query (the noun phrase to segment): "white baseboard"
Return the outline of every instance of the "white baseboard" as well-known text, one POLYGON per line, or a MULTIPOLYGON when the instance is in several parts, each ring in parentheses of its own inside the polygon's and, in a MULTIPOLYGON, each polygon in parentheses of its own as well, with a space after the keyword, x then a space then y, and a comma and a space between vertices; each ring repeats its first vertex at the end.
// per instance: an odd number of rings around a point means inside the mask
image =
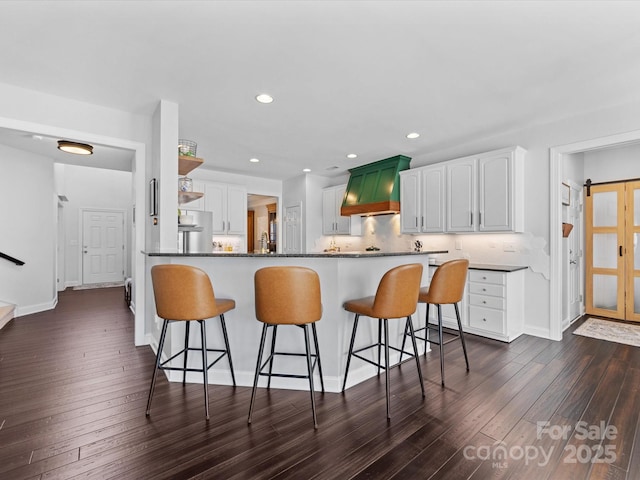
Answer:
POLYGON ((54 309, 58 302, 57 296, 51 300, 51 301, 39 304, 30 305, 24 306, 16 306, 15 315, 16 318, 22 316, 40 312, 54 309))
POLYGON ((551 339, 550 332, 551 331, 547 328, 528 326, 525 325, 523 333, 529 335, 538 337, 546 339, 551 339))

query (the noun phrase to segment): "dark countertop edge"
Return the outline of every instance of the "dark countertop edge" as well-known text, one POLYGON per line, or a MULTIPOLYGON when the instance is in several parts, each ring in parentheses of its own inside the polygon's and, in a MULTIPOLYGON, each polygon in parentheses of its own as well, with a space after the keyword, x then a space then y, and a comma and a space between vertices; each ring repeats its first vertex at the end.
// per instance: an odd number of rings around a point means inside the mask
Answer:
POLYGON ((342 253, 320 253, 298 254, 260 254, 238 253, 190 253, 168 252, 150 252, 142 251, 143 254, 152 257, 213 257, 217 258, 232 257, 280 258, 352 258, 375 257, 402 256, 424 255, 435 254, 443 254, 450 253, 446 250, 431 250, 433 251, 411 252, 383 252, 379 251, 373 252, 351 253, 344 252, 342 253))
MULTIPOLYGON (((528 269, 528 266, 514 265, 505 265, 489 264, 469 263, 469 270, 484 270, 506 272, 513 272, 528 269)), ((439 261, 434 264, 430 265, 438 266, 442 264, 442 261, 439 261)))

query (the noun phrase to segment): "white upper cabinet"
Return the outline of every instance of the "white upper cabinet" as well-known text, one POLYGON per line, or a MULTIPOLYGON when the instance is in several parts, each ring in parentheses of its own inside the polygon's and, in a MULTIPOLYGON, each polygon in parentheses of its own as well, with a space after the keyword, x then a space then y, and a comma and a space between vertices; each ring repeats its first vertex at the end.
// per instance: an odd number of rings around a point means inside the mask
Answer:
POLYGON ((445 229, 444 219, 445 209, 444 185, 445 169, 443 165, 432 166, 406 170, 400 173, 400 187, 401 233, 442 233, 445 229))
POLYGON ((478 230, 495 232, 502 231, 511 231, 520 232, 524 231, 524 178, 523 169, 524 149, 518 148, 483 155, 478 158, 478 183, 479 187, 478 196, 479 221, 478 230))
POLYGON ((322 221, 324 235, 349 235, 351 232, 351 216, 341 216, 340 211, 347 184, 331 187, 323 189, 322 196, 323 216, 322 221))
POLYGON ((476 232, 524 232, 524 158, 525 150, 520 147, 513 147, 400 172, 401 186, 401 233, 436 233, 449 232, 453 233, 476 232))
POLYGON ((420 182, 422 173, 420 169, 408 169, 400 172, 400 198, 401 220, 401 233, 421 233, 421 189, 420 182))
POLYGON ((422 175, 423 195, 423 226, 422 231, 425 233, 441 233, 445 231, 445 166, 441 166, 429 167, 424 170, 422 175))
POLYGON ((206 182, 205 185, 205 210, 212 212, 212 221, 213 229, 212 233, 216 235, 224 234, 233 235, 242 235, 246 234, 247 210, 247 192, 246 187, 239 185, 231 185, 206 182))
POLYGON ((447 189, 446 201, 447 221, 446 230, 449 232, 471 232, 475 231, 478 219, 476 211, 476 158, 467 158, 460 160, 454 161, 446 165, 446 171, 447 177, 446 181, 447 189))

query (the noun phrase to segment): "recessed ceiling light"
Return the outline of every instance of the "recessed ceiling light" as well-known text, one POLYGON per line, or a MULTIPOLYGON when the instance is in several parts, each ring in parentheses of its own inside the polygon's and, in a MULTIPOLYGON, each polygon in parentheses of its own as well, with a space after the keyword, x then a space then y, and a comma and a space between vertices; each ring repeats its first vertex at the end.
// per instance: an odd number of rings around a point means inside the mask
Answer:
POLYGON ((353 153, 351 153, 346 155, 347 158, 352 159, 357 158, 357 154, 353 153))
POLYGON ((249 161, 252 163, 257 163, 261 161, 257 158, 251 158, 249 161))
POLYGON ((43 140, 44 137, 42 135, 34 134, 33 133, 32 138, 35 140, 43 140))
POLYGON ((273 97, 267 94, 260 94, 255 97, 257 101, 264 104, 268 104, 273 102, 273 97))
POLYGON ((303 171, 304 172, 306 173, 311 172, 311 169, 309 168, 304 168, 303 171))
POLYGON ((413 132, 408 134, 405 136, 409 139, 414 139, 419 137, 420 135, 419 133, 413 132))
POLYGON ((93 146, 87 144, 63 140, 59 140, 57 148, 62 151, 69 153, 81 155, 91 155, 93 152, 93 146))

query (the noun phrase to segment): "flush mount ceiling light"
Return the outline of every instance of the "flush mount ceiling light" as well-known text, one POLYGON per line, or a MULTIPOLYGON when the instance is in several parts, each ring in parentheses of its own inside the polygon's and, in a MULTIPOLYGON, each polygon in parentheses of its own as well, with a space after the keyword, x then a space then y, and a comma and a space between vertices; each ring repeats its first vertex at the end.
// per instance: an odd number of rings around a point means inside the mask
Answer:
POLYGON ((62 140, 58 140, 58 149, 67 153, 82 155, 91 155, 93 152, 93 146, 87 144, 62 140))
POLYGON ((351 154, 347 154, 346 157, 350 159, 353 159, 357 158, 357 154, 353 153, 349 153, 351 154))
POLYGON ((264 104, 268 104, 273 102, 273 97, 267 94, 260 94, 255 97, 257 101, 264 104))
POLYGON ((251 158, 248 160, 252 163, 257 163, 261 161, 257 158, 251 158))
POLYGON ((414 139, 419 137, 420 135, 419 133, 413 132, 406 135, 406 138, 410 139, 414 139))

